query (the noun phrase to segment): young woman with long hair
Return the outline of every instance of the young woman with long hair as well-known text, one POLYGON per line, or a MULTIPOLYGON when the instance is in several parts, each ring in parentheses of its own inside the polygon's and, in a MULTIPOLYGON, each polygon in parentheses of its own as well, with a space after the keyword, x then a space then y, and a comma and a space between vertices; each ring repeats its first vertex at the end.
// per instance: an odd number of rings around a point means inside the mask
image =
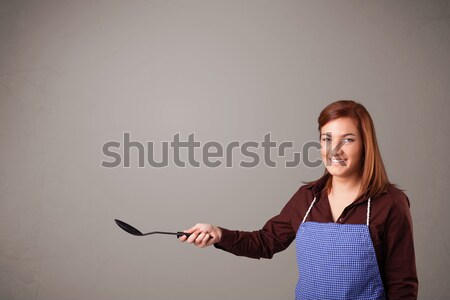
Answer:
POLYGON ((418 281, 416 272, 412 225, 408 198, 405 193, 389 182, 382 160, 377 142, 373 121, 365 107, 359 103, 349 100, 342 100, 330 104, 322 110, 318 119, 321 144, 321 155, 325 168, 324 175, 317 180, 301 186, 278 215, 270 219, 261 230, 250 232, 230 230, 209 224, 198 224, 186 231, 191 234, 189 238, 183 236, 179 239, 200 247, 213 246, 236 255, 254 258, 272 258, 274 254, 286 249, 295 239, 299 276, 295 292, 295 299, 330 300, 347 299, 417 299, 418 281))

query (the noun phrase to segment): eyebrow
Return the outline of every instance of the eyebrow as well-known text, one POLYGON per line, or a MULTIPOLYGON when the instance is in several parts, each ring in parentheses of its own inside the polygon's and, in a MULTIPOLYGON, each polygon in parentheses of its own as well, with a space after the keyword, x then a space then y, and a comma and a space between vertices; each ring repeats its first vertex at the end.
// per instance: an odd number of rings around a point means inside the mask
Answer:
MULTIPOLYGON (((355 134, 351 133, 347 133, 343 135, 342 136, 342 137, 351 136, 357 136, 355 134)), ((330 136, 332 135, 329 133, 324 133, 322 134, 320 135, 323 136, 321 135, 330 136)))

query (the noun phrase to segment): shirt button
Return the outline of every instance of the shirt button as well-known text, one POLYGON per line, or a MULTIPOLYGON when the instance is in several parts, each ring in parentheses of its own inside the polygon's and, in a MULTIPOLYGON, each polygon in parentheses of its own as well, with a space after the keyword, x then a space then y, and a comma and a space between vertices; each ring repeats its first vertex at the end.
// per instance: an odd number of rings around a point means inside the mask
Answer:
POLYGON ((339 218, 339 220, 337 221, 342 222, 343 220, 343 218, 339 218))

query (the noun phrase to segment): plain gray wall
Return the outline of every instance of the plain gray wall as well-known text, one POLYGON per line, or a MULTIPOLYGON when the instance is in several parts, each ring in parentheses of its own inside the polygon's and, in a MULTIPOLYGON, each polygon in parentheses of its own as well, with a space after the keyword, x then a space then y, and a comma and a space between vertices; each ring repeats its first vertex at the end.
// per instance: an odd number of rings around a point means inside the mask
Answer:
POLYGON ((234 256, 214 248, 200 249, 179 242, 171 236, 135 237, 125 234, 112 221, 121 218, 144 230, 184 230, 198 222, 209 222, 233 229, 258 230, 267 219, 278 213, 303 182, 320 176, 324 168, 284 167, 285 158, 279 157, 279 167, 271 168, 261 164, 257 168, 195 167, 137 168, 135 151, 131 168, 102 168, 102 145, 108 141, 122 141, 123 132, 129 132, 133 141, 169 142, 178 131, 183 141, 192 132, 199 142, 261 141, 268 131, 276 141, 294 141, 297 150, 306 142, 317 139, 317 115, 326 104, 339 99, 355 99, 362 102, 373 116, 383 157, 391 180, 404 189, 411 200, 421 299, 450 299, 449 171, 450 63, 450 1, 85 1, 0 1, 0 299, 292 299, 297 276, 294 245, 271 260, 255 260, 234 256))

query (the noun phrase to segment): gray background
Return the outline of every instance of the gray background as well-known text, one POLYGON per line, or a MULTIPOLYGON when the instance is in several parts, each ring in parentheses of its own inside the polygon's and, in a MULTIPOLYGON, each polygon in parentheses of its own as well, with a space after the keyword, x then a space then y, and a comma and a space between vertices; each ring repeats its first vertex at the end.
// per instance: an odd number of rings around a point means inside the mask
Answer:
POLYGON ((339 99, 361 100, 373 116, 382 153, 390 179, 405 190, 411 201, 421 299, 450 299, 449 273, 450 265, 449 179, 450 39, 450 1, 87 1, 0 1, 0 299, 292 299, 297 275, 294 245, 271 260, 255 260, 237 257, 213 248, 201 249, 179 243, 174 237, 162 236, 139 238, 124 234, 112 221, 121 218, 145 230, 179 230, 188 228, 197 222, 209 222, 233 229, 252 230, 259 228, 281 209, 302 183, 319 177, 324 168, 285 168, 282 156, 276 169, 262 164, 253 169, 191 167, 137 168, 135 151, 131 168, 102 168, 102 145, 108 141, 121 141, 123 132, 130 132, 133 141, 170 141, 178 131, 183 141, 190 132, 202 143, 215 140, 225 145, 231 141, 260 141, 270 131, 274 141, 294 141, 298 151, 305 142, 317 139, 317 115, 326 104, 339 99))

